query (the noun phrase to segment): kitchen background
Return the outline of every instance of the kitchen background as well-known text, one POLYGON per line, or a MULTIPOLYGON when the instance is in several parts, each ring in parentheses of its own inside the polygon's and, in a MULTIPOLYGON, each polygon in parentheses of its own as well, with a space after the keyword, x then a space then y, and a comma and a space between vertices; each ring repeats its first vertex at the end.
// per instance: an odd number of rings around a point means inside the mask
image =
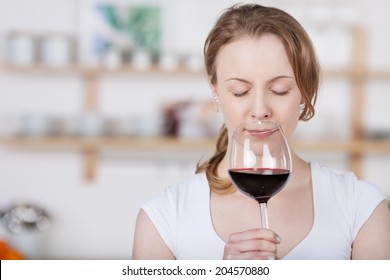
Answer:
MULTIPOLYGON (((213 139, 220 127, 221 116, 214 112, 210 91, 203 72, 202 47, 207 33, 222 10, 237 1, 199 0, 157 0, 153 1, 119 0, 104 1, 84 0, 0 0, 0 241, 0 259, 9 256, 36 259, 126 259, 131 257, 133 232, 138 209, 146 199, 192 173, 197 162, 213 150, 213 139)), ((390 99, 390 36, 388 31, 390 2, 383 0, 295 0, 253 1, 282 8, 298 18, 311 35, 322 64, 324 75, 315 118, 309 122, 300 124, 296 136, 296 149, 308 160, 316 160, 338 171, 354 170, 360 177, 378 185, 390 199, 390 185, 387 174, 390 166, 390 115, 387 110, 390 99)))

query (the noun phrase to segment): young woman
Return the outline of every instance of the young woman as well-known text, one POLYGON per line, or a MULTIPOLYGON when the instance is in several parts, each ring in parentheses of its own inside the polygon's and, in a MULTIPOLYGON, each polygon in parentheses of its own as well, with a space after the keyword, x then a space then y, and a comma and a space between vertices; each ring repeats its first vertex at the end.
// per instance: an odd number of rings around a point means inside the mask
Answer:
POLYGON ((319 82, 319 68, 311 41, 301 25, 290 15, 278 9, 253 4, 236 5, 225 11, 207 37, 204 50, 206 68, 212 92, 224 116, 224 125, 221 130, 214 155, 197 168, 196 174, 147 202, 140 211, 137 221, 133 251, 133 259, 390 259, 390 213, 384 197, 375 186, 359 180, 351 173, 337 174, 315 162, 306 162, 292 151, 293 169, 287 184, 277 195, 270 199, 268 206, 270 229, 259 229, 260 216, 257 202, 235 190, 228 176, 226 154, 229 136, 240 123, 259 120, 277 120, 290 142, 299 120, 309 120, 314 114, 314 108, 319 82))

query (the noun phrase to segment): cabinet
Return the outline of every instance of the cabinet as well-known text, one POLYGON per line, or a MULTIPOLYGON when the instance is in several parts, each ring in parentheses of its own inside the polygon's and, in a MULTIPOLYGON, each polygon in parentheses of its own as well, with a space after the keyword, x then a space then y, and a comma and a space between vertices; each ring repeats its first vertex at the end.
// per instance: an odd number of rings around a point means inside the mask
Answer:
MULTIPOLYGON (((324 78, 340 78, 348 80, 352 86, 352 94, 351 127, 352 133, 350 139, 341 141, 318 140, 314 141, 298 141, 293 143, 295 149, 299 151, 327 153, 344 153, 348 155, 350 162, 350 169, 360 176, 362 175, 361 165, 363 157, 367 154, 390 154, 390 139, 386 140, 366 139, 364 135, 362 114, 364 105, 365 83, 371 79, 381 79, 390 80, 390 70, 375 71, 367 69, 365 64, 366 44, 366 35, 363 29, 357 28, 354 32, 354 47, 353 54, 354 64, 348 69, 324 70, 323 74, 324 78)), ((32 138, 24 137, 10 137, 1 137, 0 144, 12 148, 49 149, 73 149, 82 151, 85 162, 84 176, 87 181, 95 179, 95 166, 98 160, 98 151, 103 149, 172 150, 178 151, 185 150, 212 150, 214 146, 214 139, 194 140, 184 140, 168 138, 156 138, 148 139, 105 137, 92 138, 76 137, 36 137, 32 138)), ((85 94, 85 102, 84 107, 86 111, 96 111, 97 95, 99 90, 98 81, 101 76, 108 75, 131 75, 137 72, 130 67, 124 67, 114 71, 102 69, 85 69, 76 65, 58 69, 48 68, 41 65, 35 65, 27 67, 17 67, 3 64, 2 69, 16 75, 35 73, 45 75, 49 78, 53 75, 62 75, 69 73, 80 75, 83 79, 85 94)), ((203 75, 203 73, 189 72, 183 69, 172 72, 162 72, 156 67, 141 74, 145 75, 158 73, 162 75, 203 75)))

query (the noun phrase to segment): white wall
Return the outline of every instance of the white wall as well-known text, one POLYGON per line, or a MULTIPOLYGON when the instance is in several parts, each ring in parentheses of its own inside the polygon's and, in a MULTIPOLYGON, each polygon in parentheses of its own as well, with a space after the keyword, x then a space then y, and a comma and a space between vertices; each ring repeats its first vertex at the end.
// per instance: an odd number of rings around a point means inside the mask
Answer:
MULTIPOLYGON (((11 149, 0 147, 0 210, 16 201, 25 201, 39 204, 50 212, 53 223, 47 232, 34 236, 12 236, 2 233, 33 258, 118 259, 129 258, 131 254, 133 231, 137 211, 144 200, 169 185, 192 173, 195 165, 202 153, 174 154, 168 152, 157 155, 140 153, 102 153, 99 157, 96 182, 85 182, 82 175, 83 163, 81 155, 76 151, 35 151, 11 149)), ((82 112, 83 96, 81 79, 76 75, 54 75, 49 78, 41 75, 15 74, 0 70, 0 117, 38 113, 43 114, 60 114, 71 116, 82 112)), ((195 96, 209 98, 209 90, 204 77, 188 76, 170 77, 156 75, 145 77, 106 77, 101 80, 99 110, 105 114, 123 116, 135 114, 148 118, 163 100, 195 96)), ((84 1, 70 0, 0 0, 0 58, 5 58, 4 34, 11 30, 30 30, 36 32, 61 31, 79 35, 78 5, 84 1)), ((208 30, 221 10, 236 1, 210 1, 171 0, 167 1, 153 1, 162 3, 169 16, 163 20, 166 33, 164 46, 184 53, 201 52, 203 42, 208 30)), ((326 81, 319 100, 317 118, 308 124, 303 124, 299 132, 302 137, 311 129, 319 134, 324 132, 324 127, 328 128, 328 134, 320 137, 346 137, 349 132, 348 106, 353 97, 348 93, 349 85, 342 81, 326 81), (332 130, 340 133, 329 135, 332 130)), ((341 1, 356 10, 357 22, 365 25, 369 32, 368 65, 373 68, 390 68, 390 57, 387 52, 390 48, 390 38, 387 28, 390 22, 386 11, 390 10, 390 2, 382 0, 341 1)), ((389 82, 375 81, 368 86, 367 108, 365 117, 366 125, 384 127, 390 130, 390 116, 385 112, 390 101, 389 82)), ((365 178, 379 185, 390 198, 390 184, 383 173, 390 164, 389 155, 366 158, 364 172, 365 178)), ((275 5, 286 8, 300 17, 309 30, 313 29, 300 6, 322 1, 297 1, 256 1, 268 5, 275 5)), ((308 155, 308 159, 316 158, 338 170, 346 170, 346 165, 343 156, 308 155)), ((330 50, 334 43, 327 41, 330 50)), ((128 0, 115 2, 136 2, 128 0)))

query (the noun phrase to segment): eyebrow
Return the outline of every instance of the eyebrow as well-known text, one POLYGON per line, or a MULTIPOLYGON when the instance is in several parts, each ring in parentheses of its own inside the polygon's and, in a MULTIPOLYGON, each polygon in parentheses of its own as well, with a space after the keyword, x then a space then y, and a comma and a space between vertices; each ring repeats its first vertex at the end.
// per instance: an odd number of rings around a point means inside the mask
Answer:
MULTIPOLYGON (((288 79, 294 79, 294 77, 286 75, 281 75, 270 79, 270 80, 267 81, 267 83, 270 83, 276 80, 281 79, 287 78, 288 79)), ((229 78, 225 80, 225 82, 230 81, 238 81, 246 83, 250 83, 249 81, 241 78, 235 77, 231 77, 233 78, 229 78)))

